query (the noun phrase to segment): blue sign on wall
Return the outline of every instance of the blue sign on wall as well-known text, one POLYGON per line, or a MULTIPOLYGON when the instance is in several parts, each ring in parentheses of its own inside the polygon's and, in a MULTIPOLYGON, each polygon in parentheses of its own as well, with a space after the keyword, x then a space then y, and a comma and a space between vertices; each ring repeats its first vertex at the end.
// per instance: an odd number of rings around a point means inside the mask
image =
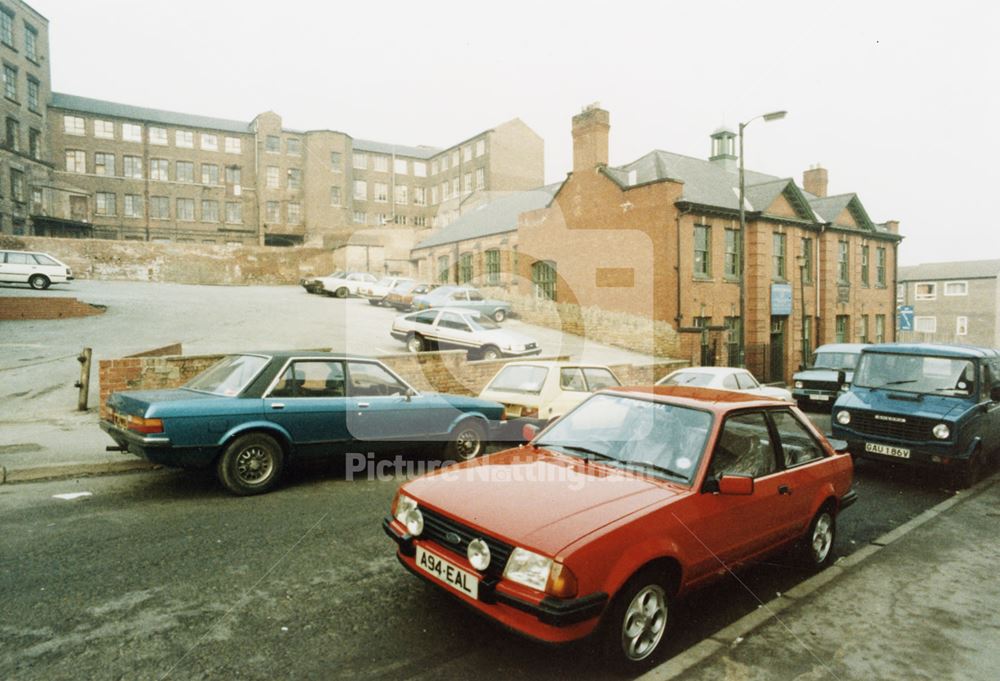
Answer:
POLYGON ((792 285, 785 283, 771 283, 771 315, 775 316, 792 315, 792 285))
POLYGON ((905 305, 901 305, 897 307, 898 329, 901 331, 914 331, 914 310, 913 306, 905 305))

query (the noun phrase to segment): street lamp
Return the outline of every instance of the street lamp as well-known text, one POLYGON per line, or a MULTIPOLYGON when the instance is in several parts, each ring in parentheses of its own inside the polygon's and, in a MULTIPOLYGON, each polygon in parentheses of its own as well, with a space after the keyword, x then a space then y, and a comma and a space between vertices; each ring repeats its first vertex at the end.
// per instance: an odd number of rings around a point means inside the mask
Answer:
POLYGON ((738 128, 739 144, 739 286, 739 302, 740 306, 739 327, 739 342, 738 353, 740 366, 745 368, 746 322, 746 305, 745 242, 746 219, 745 212, 745 178, 744 155, 744 129, 755 120, 762 118, 767 122, 783 119, 788 111, 781 110, 759 115, 739 124, 738 128))

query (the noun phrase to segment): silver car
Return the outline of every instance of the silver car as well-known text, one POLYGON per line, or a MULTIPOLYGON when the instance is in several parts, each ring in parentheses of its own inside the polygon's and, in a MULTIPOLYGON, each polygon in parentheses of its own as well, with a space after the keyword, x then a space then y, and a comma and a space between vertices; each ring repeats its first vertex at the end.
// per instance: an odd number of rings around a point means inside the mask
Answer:
POLYGON ((525 357, 539 354, 541 350, 536 341, 528 336, 504 329, 490 318, 474 310, 449 308, 432 308, 397 317, 393 323, 391 334, 395 339, 405 342, 410 352, 439 349, 466 349, 470 359, 478 358, 492 360, 504 357, 525 357))

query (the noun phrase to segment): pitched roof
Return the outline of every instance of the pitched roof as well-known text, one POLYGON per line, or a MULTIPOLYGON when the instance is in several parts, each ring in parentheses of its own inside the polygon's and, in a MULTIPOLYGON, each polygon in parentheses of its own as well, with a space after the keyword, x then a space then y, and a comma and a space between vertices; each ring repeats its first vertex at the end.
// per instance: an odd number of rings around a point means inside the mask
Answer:
POLYGON ((368 140, 358 139, 353 139, 353 149, 392 155, 396 155, 424 159, 429 159, 442 151, 441 149, 435 147, 423 146, 412 146, 398 145, 368 140))
POLYGON ((414 246, 415 250, 474 239, 502 233, 516 231, 518 216, 522 213, 548 206, 562 183, 556 183, 532 190, 513 193, 480 206, 474 210, 459 217, 456 221, 414 246))
POLYGON ((61 93, 51 92, 50 106, 90 114, 152 122, 168 125, 209 129, 237 133, 250 133, 250 122, 239 121, 140 107, 61 93))
POLYGON ((979 260, 977 261, 966 261, 927 263, 911 266, 901 266, 898 271, 897 278, 900 282, 909 281, 942 280, 956 280, 982 278, 995 278, 1000 277, 1000 260, 979 260))

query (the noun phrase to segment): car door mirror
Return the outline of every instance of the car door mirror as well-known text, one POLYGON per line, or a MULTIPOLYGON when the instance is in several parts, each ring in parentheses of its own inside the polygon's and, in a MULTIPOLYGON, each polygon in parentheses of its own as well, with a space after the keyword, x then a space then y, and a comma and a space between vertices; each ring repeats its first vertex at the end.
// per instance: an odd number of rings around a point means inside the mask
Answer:
POLYGON ((412 388, 407 388, 404 394, 406 402, 411 402, 412 398, 418 395, 417 391, 412 388))
POLYGON ((754 491, 754 480, 751 476, 731 475, 727 474, 722 476, 718 483, 719 487, 719 493, 723 495, 736 495, 743 496, 752 495, 754 491))
POLYGON ((843 386, 846 381, 846 373, 842 370, 838 370, 837 375, 837 379, 838 387, 843 386))
POLYGON ((522 436, 525 441, 531 441, 538 433, 540 429, 537 425, 531 424, 525 424, 522 428, 522 436))

